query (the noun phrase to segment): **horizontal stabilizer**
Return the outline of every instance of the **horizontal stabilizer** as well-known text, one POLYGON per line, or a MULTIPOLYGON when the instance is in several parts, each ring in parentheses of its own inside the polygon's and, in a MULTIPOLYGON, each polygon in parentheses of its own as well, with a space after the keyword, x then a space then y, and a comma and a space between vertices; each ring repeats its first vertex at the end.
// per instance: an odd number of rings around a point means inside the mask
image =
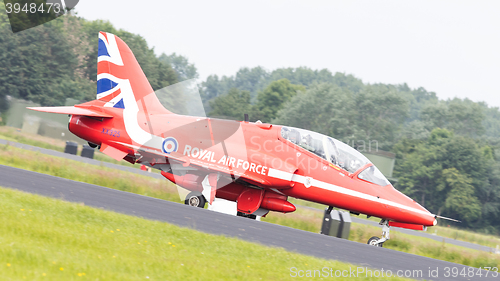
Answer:
POLYGON ((43 112, 62 114, 87 116, 94 117, 112 118, 113 116, 105 113, 83 108, 71 106, 62 106, 58 107, 28 107, 28 109, 43 112))

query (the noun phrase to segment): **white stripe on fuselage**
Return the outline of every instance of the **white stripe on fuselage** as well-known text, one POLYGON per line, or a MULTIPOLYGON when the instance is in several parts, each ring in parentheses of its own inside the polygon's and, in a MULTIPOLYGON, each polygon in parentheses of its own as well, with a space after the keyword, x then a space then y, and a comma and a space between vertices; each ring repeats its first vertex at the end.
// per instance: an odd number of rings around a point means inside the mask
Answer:
MULTIPOLYGON (((395 202, 384 199, 381 199, 375 196, 356 191, 324 182, 311 178, 311 186, 355 197, 399 208, 425 215, 428 215, 434 217, 431 213, 421 210, 417 209, 395 202)), ((304 184, 306 183, 306 177, 304 176, 269 168, 268 176, 288 181, 291 181, 304 184)))

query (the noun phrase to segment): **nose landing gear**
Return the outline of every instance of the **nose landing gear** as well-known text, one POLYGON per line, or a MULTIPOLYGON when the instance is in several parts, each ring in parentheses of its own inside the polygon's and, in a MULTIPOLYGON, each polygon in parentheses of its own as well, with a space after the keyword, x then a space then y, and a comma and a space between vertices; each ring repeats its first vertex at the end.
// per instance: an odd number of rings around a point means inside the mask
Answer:
POLYGON ((390 239, 390 230, 389 221, 385 219, 382 219, 379 224, 383 226, 382 231, 382 238, 381 238, 374 236, 369 239, 367 243, 369 245, 375 246, 378 247, 383 247, 383 243, 388 240, 390 239))

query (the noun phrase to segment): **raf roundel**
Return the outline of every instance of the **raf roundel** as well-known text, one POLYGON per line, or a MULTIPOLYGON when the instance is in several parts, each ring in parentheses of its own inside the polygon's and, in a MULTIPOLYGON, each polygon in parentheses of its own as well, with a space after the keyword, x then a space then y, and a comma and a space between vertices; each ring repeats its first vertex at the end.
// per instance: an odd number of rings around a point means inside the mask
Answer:
POLYGON ((163 142, 162 149, 165 153, 169 154, 178 150, 178 143, 176 139, 172 137, 167 137, 163 142))

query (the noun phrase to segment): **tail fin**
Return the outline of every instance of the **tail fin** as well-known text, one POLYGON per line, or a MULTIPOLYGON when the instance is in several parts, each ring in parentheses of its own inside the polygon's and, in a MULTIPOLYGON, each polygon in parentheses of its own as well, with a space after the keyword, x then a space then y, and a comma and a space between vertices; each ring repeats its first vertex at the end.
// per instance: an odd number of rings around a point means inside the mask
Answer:
POLYGON ((99 34, 97 80, 97 100, 102 102, 102 106, 107 107, 124 108, 129 103, 133 102, 137 103, 138 109, 148 114, 152 113, 159 114, 172 112, 165 109, 159 101, 154 92, 149 82, 132 52, 125 42, 118 37, 110 33, 100 32, 99 34))
POLYGON ((149 82, 132 52, 125 42, 118 37, 110 33, 99 32, 98 49, 97 86, 97 95, 96 100, 70 107, 34 107, 29 109, 45 112, 100 117, 113 117, 110 115, 102 112, 102 107, 110 107, 126 109, 128 114, 132 114, 143 113, 148 119, 150 114, 167 114, 171 113, 160 103, 149 82))

